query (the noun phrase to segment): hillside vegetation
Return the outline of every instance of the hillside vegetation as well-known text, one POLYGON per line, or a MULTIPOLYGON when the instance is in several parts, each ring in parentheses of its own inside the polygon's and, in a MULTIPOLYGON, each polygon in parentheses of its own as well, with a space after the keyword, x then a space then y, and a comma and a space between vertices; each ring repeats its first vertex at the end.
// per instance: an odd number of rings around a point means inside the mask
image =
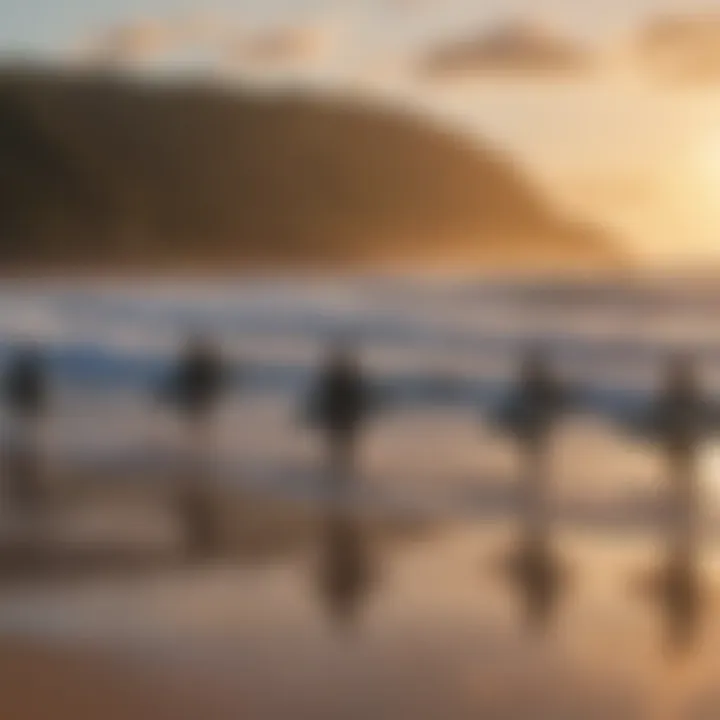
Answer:
POLYGON ((98 76, 78 76, 7 69, 0 74, 0 262, 10 265, 169 266, 223 267, 326 265, 349 267, 359 264, 445 260, 482 264, 603 263, 617 259, 606 238, 588 228, 556 217, 506 158, 407 113, 311 95, 275 95, 246 91, 231 92, 200 86, 181 87, 98 76))

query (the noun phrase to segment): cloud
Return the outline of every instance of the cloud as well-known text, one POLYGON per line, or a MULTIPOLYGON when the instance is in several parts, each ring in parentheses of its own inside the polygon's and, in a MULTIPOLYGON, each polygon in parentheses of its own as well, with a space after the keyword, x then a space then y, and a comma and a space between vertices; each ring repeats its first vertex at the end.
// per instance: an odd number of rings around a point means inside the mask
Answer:
POLYGON ((435 7, 440 4, 440 0, 387 0, 384 4, 386 8, 393 11, 408 12, 414 12, 428 9, 429 8, 435 7))
POLYGON ((593 55, 578 43, 538 25, 524 22, 513 22, 504 24, 486 32, 441 44, 426 52, 419 65, 420 73, 431 79, 448 79, 500 75, 539 76, 569 76, 584 73, 593 66, 593 55))
POLYGON ((136 65, 199 51, 205 56, 215 57, 222 66, 263 68, 288 65, 303 65, 330 55, 337 43, 338 27, 328 22, 320 22, 249 29, 240 25, 237 18, 225 18, 209 13, 204 13, 160 19, 143 19, 111 26, 84 39, 75 50, 74 57, 87 64, 136 65))
POLYGON ((250 65, 254 67, 271 67, 291 65, 302 65, 323 59, 331 55, 336 46, 336 41, 338 36, 337 29, 327 22, 305 25, 273 27, 251 33, 238 33, 228 46, 226 52, 226 59, 236 65, 250 65))
POLYGON ((179 27, 174 24, 151 19, 144 19, 113 26, 83 40, 76 54, 82 59, 91 63, 102 63, 120 64, 140 62, 153 59, 170 51, 178 45, 180 37, 179 27))
POLYGON ((720 83, 720 13, 701 13, 697 14, 657 16, 644 26, 636 37, 633 48, 635 56, 642 69, 657 79, 683 84, 720 83))

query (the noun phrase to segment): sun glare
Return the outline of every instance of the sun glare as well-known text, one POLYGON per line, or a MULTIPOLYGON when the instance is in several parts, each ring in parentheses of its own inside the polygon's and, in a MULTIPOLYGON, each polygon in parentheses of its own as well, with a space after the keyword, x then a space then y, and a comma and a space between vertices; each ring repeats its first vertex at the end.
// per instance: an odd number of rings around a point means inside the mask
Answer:
POLYGON ((704 445, 700 455, 700 480, 703 491, 706 496, 716 502, 720 502, 720 443, 714 442, 709 442, 704 445))

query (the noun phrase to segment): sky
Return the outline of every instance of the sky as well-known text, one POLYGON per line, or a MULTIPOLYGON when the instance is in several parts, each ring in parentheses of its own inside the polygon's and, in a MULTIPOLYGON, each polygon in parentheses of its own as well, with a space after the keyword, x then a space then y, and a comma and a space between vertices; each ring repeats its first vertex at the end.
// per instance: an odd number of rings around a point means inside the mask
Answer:
POLYGON ((214 3, 181 0, 0 0, 0 52, 8 59, 119 65, 136 72, 200 73, 224 81, 322 85, 415 107, 511 154, 546 194, 568 211, 609 225, 631 251, 652 259, 672 262, 679 256, 720 258, 720 50, 720 0, 375 0, 239 0, 214 3), (667 61, 667 47, 649 49, 638 40, 652 20, 670 13, 674 17, 708 17, 708 37, 697 29, 672 40, 672 61, 692 55, 691 77, 657 78, 658 63, 667 61), (529 69, 566 43, 592 64, 592 70, 533 72, 529 69), (506 72, 486 72, 488 37, 506 72))
POLYGON ((622 32, 632 27, 639 18, 664 10, 687 11, 693 9, 720 8, 718 2, 694 0, 484 0, 335 0, 327 3, 322 0, 240 0, 209 3, 196 0, 35 0, 2 0, 0 4, 3 20, 0 30, 0 47, 12 51, 54 52, 71 44, 85 33, 112 24, 149 17, 170 17, 182 13, 210 14, 216 12, 225 16, 235 16, 249 23, 301 19, 335 13, 361 19, 370 33, 370 44, 390 39, 403 41, 412 36, 432 35, 445 29, 460 29, 510 16, 545 17, 591 36, 607 32, 622 32))

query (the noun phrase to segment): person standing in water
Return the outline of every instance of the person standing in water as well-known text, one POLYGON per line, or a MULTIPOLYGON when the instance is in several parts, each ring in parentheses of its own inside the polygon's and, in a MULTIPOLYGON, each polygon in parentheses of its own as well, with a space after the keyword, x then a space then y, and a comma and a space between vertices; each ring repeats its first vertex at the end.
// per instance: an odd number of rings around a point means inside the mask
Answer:
POLYGON ((550 516, 549 501, 551 440, 557 421, 565 406, 567 393, 551 372, 544 354, 539 348, 532 348, 522 362, 516 397, 509 407, 506 419, 508 428, 517 440, 521 456, 522 472, 521 501, 523 505, 522 530, 517 553, 513 559, 514 576, 525 599, 528 621, 534 627, 543 627, 550 615, 558 589, 558 569, 553 559, 550 543, 550 516))
POLYGON ((222 396, 226 382, 226 371, 219 353, 207 339, 199 335, 194 335, 188 339, 170 383, 168 390, 169 398, 177 407, 191 428, 191 433, 199 433, 204 439, 208 434, 213 412, 222 396))
POLYGON ((310 401, 310 413, 312 422, 324 433, 328 445, 329 461, 333 482, 336 486, 346 484, 356 468, 358 444, 359 437, 367 420, 371 404, 370 390, 355 354, 345 345, 338 345, 332 351, 320 375, 310 401))
POLYGON ((7 500, 17 509, 36 510, 41 501, 42 494, 39 464, 40 460, 40 425, 47 408, 48 389, 45 369, 39 350, 31 345, 23 345, 15 350, 9 360, 4 379, 3 392, 9 426, 5 442, 5 488, 7 500))
POLYGON ((218 539, 216 511, 214 497, 206 482, 207 467, 206 462, 212 439, 211 434, 213 417, 227 384, 227 372, 219 353, 207 339, 197 335, 189 338, 166 390, 168 398, 176 407, 185 422, 186 428, 184 455, 189 459, 184 465, 178 496, 178 510, 185 528, 188 553, 194 556, 210 554, 217 549, 218 539))
POLYGON ((517 400, 516 419, 514 426, 515 434, 521 450, 524 477, 525 533, 525 546, 543 550, 547 544, 549 532, 548 495, 551 479, 549 465, 552 435, 565 403, 565 391, 549 369, 546 357, 539 349, 534 348, 527 354, 521 366, 517 400))
POLYGON ((654 409, 654 421, 669 465, 670 479, 669 505, 673 521, 663 591, 673 645, 683 645, 691 639, 696 626, 700 599, 697 565, 698 545, 698 517, 699 513, 697 463, 698 448, 702 435, 705 409, 692 360, 687 355, 678 355, 671 360, 664 389, 654 409))

